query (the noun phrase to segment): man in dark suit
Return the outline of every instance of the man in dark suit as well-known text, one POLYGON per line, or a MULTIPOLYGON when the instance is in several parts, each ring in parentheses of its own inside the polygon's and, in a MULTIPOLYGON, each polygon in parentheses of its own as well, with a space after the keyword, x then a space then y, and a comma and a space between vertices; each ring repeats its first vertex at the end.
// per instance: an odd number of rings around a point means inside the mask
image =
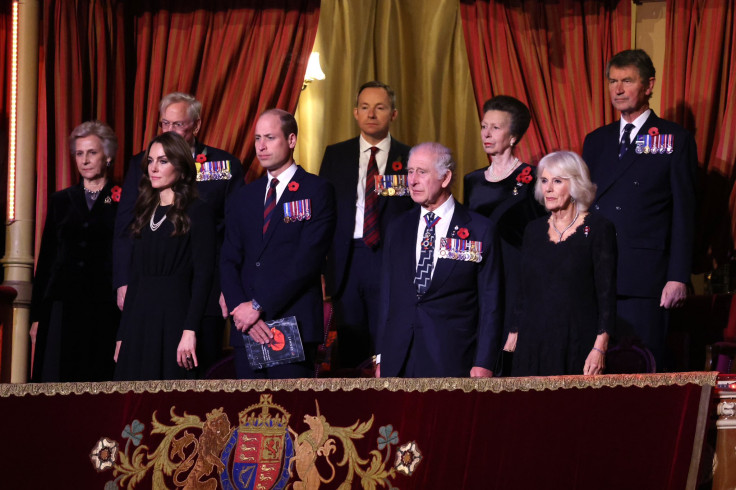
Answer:
POLYGON ((587 135, 583 149, 583 158, 590 167, 592 180, 597 184, 597 196, 590 211, 601 213, 616 226, 618 250, 617 313, 617 334, 619 338, 638 338, 653 352, 659 371, 666 367, 665 344, 669 308, 681 306, 686 296, 686 283, 690 280, 696 202, 694 181, 697 164, 696 144, 691 134, 679 125, 659 118, 648 106, 655 80, 655 69, 649 56, 643 50, 628 50, 616 54, 609 62, 607 68, 608 85, 612 103, 621 114, 621 120, 600 128, 587 135))
POLYGON ((227 206, 226 235, 221 254, 221 272, 223 293, 232 315, 231 344, 234 348, 237 374, 242 379, 265 378, 298 378, 314 376, 316 349, 324 338, 321 272, 334 231, 335 221, 335 207, 334 190, 329 182, 305 171, 293 161, 293 152, 297 139, 297 125, 293 115, 278 109, 272 109, 262 114, 256 123, 255 146, 260 165, 267 171, 262 177, 235 193, 227 206), (256 370, 251 369, 244 346, 243 333, 262 344, 270 342, 273 336, 265 321, 296 316, 306 357, 306 361, 256 370))
POLYGON ((379 277, 377 273, 381 268, 382 244, 387 227, 396 215, 411 208, 413 204, 401 182, 405 182, 406 164, 409 147, 392 138, 389 132, 390 124, 397 116, 394 91, 384 83, 373 81, 364 84, 359 88, 353 113, 360 129, 358 137, 326 147, 319 175, 334 184, 337 201, 337 226, 325 273, 326 293, 332 298, 338 330, 339 363, 342 368, 354 368, 373 355, 378 321, 379 277), (381 188, 375 193, 375 175, 381 175, 381 188), (385 186, 394 186, 392 191, 385 186))
MULTIPOLYGON (((197 167, 197 188, 201 199, 211 205, 218 234, 218 252, 224 236, 225 199, 236 189, 243 185, 244 172, 240 161, 232 155, 222 150, 208 146, 196 140, 196 136, 200 129, 202 104, 191 95, 175 91, 163 97, 160 103, 160 115, 159 126, 163 132, 172 131, 180 135, 190 144, 197 167)), ((142 173, 141 163, 145 151, 132 157, 126 174, 115 224, 113 284, 117 291, 118 307, 122 310, 128 283, 128 276, 132 253, 132 240, 128 232, 135 215, 134 207, 138 194, 138 186, 142 173)), ((208 369, 221 355, 227 309, 221 294, 218 276, 216 272, 200 331, 197 349, 200 375, 204 375, 208 369)))
POLYGON ((468 210, 453 198, 450 189, 455 166, 450 150, 437 143, 423 143, 413 148, 408 158, 408 180, 412 199, 420 206, 403 214, 393 221, 387 233, 382 274, 380 332, 379 336, 377 376, 390 377, 490 377, 499 351, 503 317, 500 296, 500 260, 494 225, 488 219, 468 210))

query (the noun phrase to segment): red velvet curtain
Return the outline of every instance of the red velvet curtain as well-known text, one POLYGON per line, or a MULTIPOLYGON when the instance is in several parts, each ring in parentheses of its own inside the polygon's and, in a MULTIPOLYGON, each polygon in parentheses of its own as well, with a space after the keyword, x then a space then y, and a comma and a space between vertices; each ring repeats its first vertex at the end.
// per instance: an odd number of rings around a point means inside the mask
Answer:
POLYGON ((614 116, 605 81, 605 63, 616 52, 630 47, 631 29, 631 5, 629 0, 502 0, 461 0, 461 12, 473 86, 480 114, 483 102, 494 95, 511 95, 526 103, 532 113, 532 123, 518 150, 518 156, 525 161, 534 163, 547 153, 559 149, 568 149, 581 152, 584 135, 595 128, 611 121, 614 116))
MULTIPOLYGON (((3 2, 0 6, 0 206, 6 210, 7 198, 7 178, 8 162, 9 140, 10 94, 11 68, 12 2, 3 2)), ((5 235, 3 232, 0 241, 0 246, 4 251, 5 235)))
POLYGON ((696 233, 696 272, 706 271, 727 259, 733 248, 732 236, 736 236, 736 222, 731 218, 736 210, 736 197, 732 191, 734 185, 736 156, 736 45, 736 7, 732 1, 724 2, 713 0, 667 0, 666 53, 664 73, 660 84, 662 92, 662 111, 665 118, 678 122, 694 133, 697 144, 700 167, 699 183, 700 199, 699 221, 696 233))
MULTIPOLYGON (((72 129, 83 121, 95 118, 105 121, 115 130, 120 142, 114 173, 121 180, 129 157, 143 148, 146 142, 157 133, 158 103, 163 95, 174 90, 192 93, 203 102, 203 123, 199 137, 208 144, 228 150, 249 165, 255 156, 252 129, 256 116, 266 108, 277 107, 293 112, 296 107, 307 62, 317 31, 319 0, 276 0, 268 2, 220 0, 125 2, 121 0, 47 0, 42 3, 39 81, 36 236, 40 237, 45 215, 47 196, 77 181, 77 171, 69 156, 67 138, 72 129)), ((246 177, 252 180, 260 168, 255 164, 246 177)))

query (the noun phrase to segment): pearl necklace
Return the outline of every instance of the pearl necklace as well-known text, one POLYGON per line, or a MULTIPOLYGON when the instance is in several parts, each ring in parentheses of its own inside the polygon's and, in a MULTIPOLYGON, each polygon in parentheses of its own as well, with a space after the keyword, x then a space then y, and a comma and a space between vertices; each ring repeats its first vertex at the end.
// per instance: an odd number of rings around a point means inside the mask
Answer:
POLYGON ((96 190, 92 190, 88 188, 85 186, 83 187, 86 194, 88 194, 93 201, 97 199, 101 191, 104 187, 104 183, 100 188, 96 190))
POLYGON ((499 182, 504 180, 519 166, 520 162, 518 158, 515 157, 509 170, 500 178, 495 175, 495 168, 492 162, 487 169, 487 176, 489 181, 495 182, 499 182))
POLYGON ((149 224, 150 224, 150 229, 155 232, 163 223, 166 219, 166 212, 164 215, 158 222, 155 222, 154 219, 155 213, 159 205, 158 203, 151 216, 149 224))
POLYGON ((558 243, 560 243, 565 232, 566 232, 571 228, 578 218, 579 216, 579 211, 577 207, 576 205, 576 213, 573 219, 569 225, 561 232, 558 230, 555 224, 555 220, 552 216, 551 223, 555 231, 558 233, 559 237, 558 243))

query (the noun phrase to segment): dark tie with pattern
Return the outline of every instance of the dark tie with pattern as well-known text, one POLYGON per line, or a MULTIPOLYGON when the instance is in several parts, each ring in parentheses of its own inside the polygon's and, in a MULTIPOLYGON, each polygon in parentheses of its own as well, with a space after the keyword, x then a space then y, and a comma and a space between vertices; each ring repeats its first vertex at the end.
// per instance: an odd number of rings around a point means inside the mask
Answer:
POLYGON ((624 128, 624 132, 621 139, 620 143, 619 156, 618 155, 620 161, 627 151, 630 144, 630 134, 635 126, 631 123, 627 123, 624 128))
POLYGON ((277 179, 273 178, 270 183, 266 197, 264 208, 263 233, 265 235, 270 223, 270 220, 273 214, 276 204, 276 187, 279 183, 277 179))
POLYGON ((378 219, 378 198, 375 192, 375 177, 379 175, 377 167, 375 155, 380 149, 376 147, 370 147, 371 153, 368 164, 366 179, 365 197, 364 204, 363 239, 364 243, 369 247, 373 248, 380 242, 380 233, 378 219))
POLYGON ((433 266, 434 245, 435 239, 435 229, 434 227, 440 218, 435 218, 434 212, 428 212, 424 217, 426 225, 422 240, 419 261, 416 271, 414 282, 418 295, 424 295, 430 286, 433 266))

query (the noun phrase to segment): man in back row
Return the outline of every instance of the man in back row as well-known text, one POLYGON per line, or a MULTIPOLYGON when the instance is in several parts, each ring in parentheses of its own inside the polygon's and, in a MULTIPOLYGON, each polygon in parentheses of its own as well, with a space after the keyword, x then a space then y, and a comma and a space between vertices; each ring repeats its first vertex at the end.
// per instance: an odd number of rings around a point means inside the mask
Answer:
POLYGON ((696 144, 691 134, 679 125, 659 118, 649 107, 655 80, 655 69, 647 53, 642 50, 626 50, 617 54, 609 61, 606 72, 611 102, 621 115, 621 120, 595 130, 586 136, 583 148, 583 158, 590 168, 592 181, 597 184, 597 193, 591 211, 600 213, 615 224, 618 250, 617 287, 617 338, 640 339, 653 353, 659 371, 666 370, 665 342, 670 308, 681 306, 686 296, 686 284, 690 279, 694 237, 695 195, 695 173, 697 166, 696 144))
POLYGON ((388 129, 398 115, 394 91, 386 84, 372 80, 359 88, 353 113, 360 129, 360 136, 326 147, 319 175, 331 182, 335 187, 337 204, 337 226, 325 271, 326 293, 332 298, 338 332, 338 357, 341 368, 354 368, 374 354, 379 305, 378 298, 383 242, 388 224, 399 214, 411 208, 413 204, 401 182, 405 179, 409 147, 392 138, 388 129), (380 196, 375 191, 376 175, 384 191, 380 196))

